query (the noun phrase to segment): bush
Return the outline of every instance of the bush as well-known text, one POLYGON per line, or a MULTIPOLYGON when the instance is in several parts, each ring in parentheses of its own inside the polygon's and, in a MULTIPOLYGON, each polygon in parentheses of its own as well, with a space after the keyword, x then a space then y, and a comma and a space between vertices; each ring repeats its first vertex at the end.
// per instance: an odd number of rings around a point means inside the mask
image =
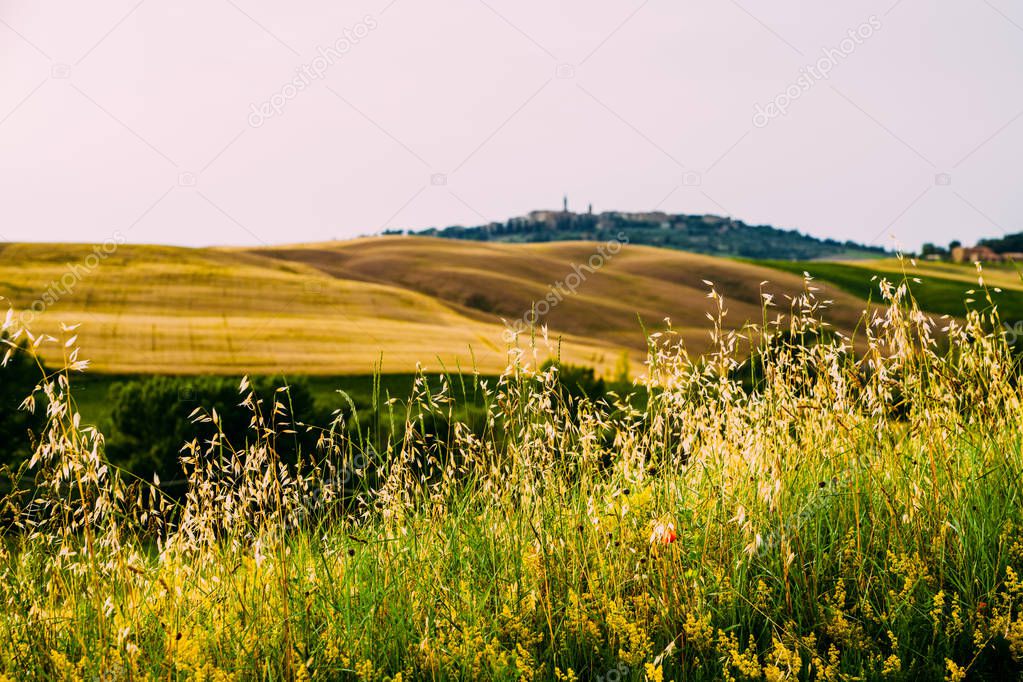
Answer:
POLYGON ((38 434, 42 427, 45 419, 45 412, 39 407, 33 412, 21 409, 22 402, 31 394, 42 377, 40 370, 26 350, 25 343, 16 347, 5 333, 0 339, 0 359, 9 350, 13 351, 6 364, 0 367, 0 441, 2 449, 0 453, 0 466, 8 465, 15 468, 31 454, 33 447, 33 437, 38 434))
POLYGON ((555 365, 558 370, 558 386, 563 397, 570 398, 576 401, 585 398, 596 401, 606 396, 607 390, 604 380, 596 376, 595 370, 591 367, 587 367, 568 364, 562 364, 553 360, 549 360, 541 366, 544 371, 555 365))
MULTIPOLYGON (((252 412, 241 404, 238 380, 216 377, 170 377, 162 376, 112 385, 109 399, 115 404, 112 415, 113 431, 107 443, 107 454, 112 462, 147 480, 155 473, 165 484, 185 478, 179 460, 183 446, 195 438, 201 444, 213 437, 217 430, 212 424, 197 424, 189 417, 198 408, 209 413, 216 410, 223 432, 233 446, 241 447, 254 436, 251 428, 252 412)), ((276 446, 286 459, 294 461, 299 453, 312 453, 317 437, 300 427, 288 426, 290 422, 313 423, 324 421, 316 413, 311 392, 304 382, 289 383, 287 392, 278 392, 286 383, 268 378, 253 378, 250 384, 261 404, 261 411, 266 422, 274 421, 278 430, 286 429, 296 432, 280 436, 276 446), (274 399, 285 406, 287 414, 273 417, 274 399)))

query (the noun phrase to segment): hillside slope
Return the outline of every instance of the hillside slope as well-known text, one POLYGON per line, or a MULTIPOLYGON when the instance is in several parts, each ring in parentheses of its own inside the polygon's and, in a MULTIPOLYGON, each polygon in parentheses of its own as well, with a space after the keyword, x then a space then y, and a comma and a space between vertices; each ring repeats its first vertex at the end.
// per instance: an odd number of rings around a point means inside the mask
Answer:
MULTIPOLYGON (((60 324, 78 324, 83 358, 89 358, 97 371, 116 373, 271 373, 280 371, 311 374, 369 373, 382 358, 384 372, 413 372, 418 361, 435 370, 442 364, 497 373, 508 364, 502 326, 471 318, 440 301, 408 289, 328 276, 315 268, 236 251, 124 245, 92 269, 82 267, 94 250, 88 245, 0 244, 0 296, 9 300, 17 311, 43 310, 25 316, 34 332, 60 335, 60 324)), ((569 338, 561 350, 572 361, 604 367, 615 362, 621 351, 609 344, 569 338)))
MULTIPOLYGON (((663 319, 669 316, 675 329, 683 333, 691 350, 704 352, 710 344, 708 313, 713 313, 716 305, 707 296, 710 280, 725 297, 728 311, 727 324, 737 327, 748 321, 761 321, 761 282, 768 281, 762 290, 774 294, 778 307, 787 312, 785 296, 797 294, 803 287, 802 278, 758 265, 666 249, 628 245, 591 274, 583 268, 601 245, 588 242, 557 242, 541 244, 476 243, 418 237, 394 236, 315 245, 299 245, 251 251, 283 261, 315 267, 336 277, 404 287, 451 304, 461 312, 480 321, 517 320, 530 311, 535 302, 543 300, 559 282, 567 281, 578 266, 585 279, 543 318, 553 332, 599 339, 639 351, 647 348, 643 330, 663 327, 663 319)), ((864 307, 863 301, 840 291, 823 291, 820 295, 835 301, 827 317, 836 326, 850 330, 857 322, 864 307)))
MULTIPOLYGON (((730 328, 762 319, 762 293, 772 294, 780 312, 788 312, 787 298, 803 290, 802 277, 756 264, 630 244, 616 252, 593 242, 518 244, 483 243, 414 237, 379 237, 345 242, 252 249, 123 246, 88 269, 93 247, 86 245, 0 244, 0 294, 31 319, 31 329, 59 336, 61 323, 78 324, 82 353, 98 371, 112 373, 219 373, 366 374, 381 360, 384 372, 411 372, 420 362, 429 370, 460 367, 500 373, 508 363, 507 323, 523 319, 538 302, 553 302, 539 321, 549 327, 551 341, 535 360, 541 361, 559 350, 565 360, 609 371, 627 354, 634 372, 645 358, 646 331, 663 329, 667 317, 693 352, 704 352, 710 344, 708 315, 715 312, 715 302, 707 297, 709 280, 725 297, 730 328)), ((826 318, 835 326, 849 331, 859 322, 864 300, 825 286, 819 296, 834 300, 826 318)), ((527 333, 518 339, 520 349, 529 345, 527 333)))

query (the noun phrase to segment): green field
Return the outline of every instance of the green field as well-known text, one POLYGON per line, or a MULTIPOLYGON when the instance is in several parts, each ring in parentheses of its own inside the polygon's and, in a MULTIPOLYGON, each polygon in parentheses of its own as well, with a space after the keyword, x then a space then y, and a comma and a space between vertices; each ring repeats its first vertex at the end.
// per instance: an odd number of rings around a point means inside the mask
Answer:
POLYGON ((961 317, 970 309, 983 309, 989 306, 986 295, 997 305, 1002 320, 1011 323, 1023 320, 1023 276, 1012 266, 985 266, 983 273, 987 294, 980 288, 976 266, 923 262, 914 267, 907 261, 904 265, 893 259, 852 263, 781 261, 760 261, 764 265, 793 274, 808 273, 817 279, 853 295, 878 301, 880 278, 896 284, 908 279, 911 285, 912 294, 923 310, 931 313, 961 317))

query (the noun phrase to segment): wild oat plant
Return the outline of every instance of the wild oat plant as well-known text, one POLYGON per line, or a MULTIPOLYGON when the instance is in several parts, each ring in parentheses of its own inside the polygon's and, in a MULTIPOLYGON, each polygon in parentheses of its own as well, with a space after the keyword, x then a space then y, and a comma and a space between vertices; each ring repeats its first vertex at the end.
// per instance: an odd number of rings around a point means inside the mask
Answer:
MULTIPOLYGON (((512 353, 507 371, 496 381, 454 376, 437 384, 421 377, 407 402, 380 397, 380 408, 397 427, 382 442, 359 430, 348 410, 321 427, 290 422, 287 390, 265 405, 242 382, 239 399, 252 411, 250 437, 242 444, 219 436, 182 445, 181 466, 188 489, 169 496, 159 481, 134 480, 105 461, 102 434, 80 425, 69 378, 84 366, 71 328, 64 339, 36 337, 7 318, 8 344, 62 344, 66 366, 45 376, 23 407, 46 411, 47 425, 0 507, 4 538, 0 551, 0 680, 496 679, 610 680, 797 679, 1012 679, 1023 670, 1023 559, 1020 373, 982 283, 966 318, 934 320, 916 308, 908 283, 879 282, 880 300, 850 337, 823 322, 826 307, 808 280, 804 293, 780 307, 766 295, 762 322, 728 332, 724 302, 711 286, 714 353, 692 358, 670 329, 651 336, 649 359, 635 395, 590 400, 561 390, 557 367, 536 371, 529 355, 512 353), (485 420, 472 426, 458 420, 458 384, 474 380, 484 395, 485 420), (319 448, 285 459, 277 445, 309 428, 319 433, 319 448), (448 426, 441 435, 424 426, 433 417, 448 426)), ((196 410, 193 419, 217 426, 219 415, 196 410)))

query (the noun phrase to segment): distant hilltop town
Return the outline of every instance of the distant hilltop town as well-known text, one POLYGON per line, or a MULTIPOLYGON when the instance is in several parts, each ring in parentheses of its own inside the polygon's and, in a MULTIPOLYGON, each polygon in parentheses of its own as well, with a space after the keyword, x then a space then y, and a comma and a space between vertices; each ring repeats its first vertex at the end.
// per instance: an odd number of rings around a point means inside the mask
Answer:
POLYGON ((442 229, 432 228, 412 234, 464 240, 511 242, 542 242, 579 240, 604 241, 624 235, 630 244, 657 246, 713 255, 757 259, 800 260, 876 258, 888 255, 884 248, 803 235, 795 230, 786 230, 764 225, 750 225, 735 219, 713 215, 670 214, 658 211, 646 212, 609 212, 595 213, 591 204, 583 214, 570 211, 566 197, 560 210, 538 210, 521 217, 474 227, 455 226, 442 229))

